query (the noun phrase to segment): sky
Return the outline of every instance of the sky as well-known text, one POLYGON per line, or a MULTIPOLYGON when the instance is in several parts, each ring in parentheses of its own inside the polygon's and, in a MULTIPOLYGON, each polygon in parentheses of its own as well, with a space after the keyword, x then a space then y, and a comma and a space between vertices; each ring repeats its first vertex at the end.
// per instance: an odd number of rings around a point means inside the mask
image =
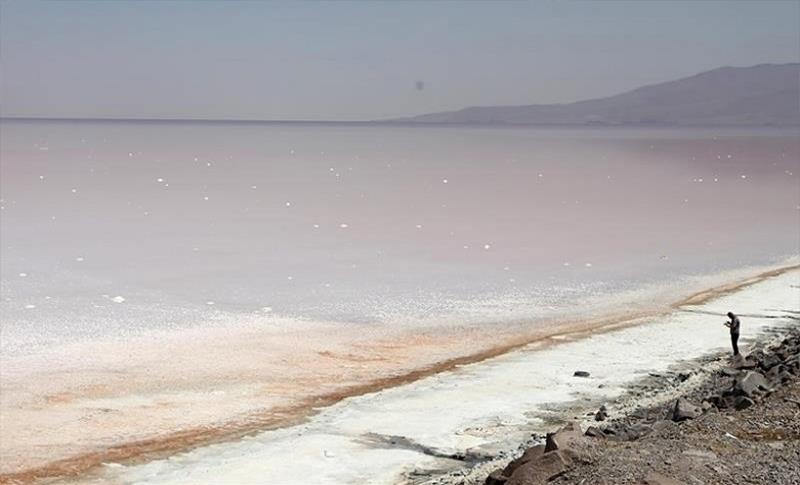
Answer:
POLYGON ((366 120, 396 117, 482 105, 511 105, 566 102, 611 95, 649 83, 671 80, 726 65, 796 62, 800 59, 800 1, 667 1, 411 2, 348 1, 326 2, 235 1, 52 1, 0 0, 0 112, 1 116, 314 120, 366 120))

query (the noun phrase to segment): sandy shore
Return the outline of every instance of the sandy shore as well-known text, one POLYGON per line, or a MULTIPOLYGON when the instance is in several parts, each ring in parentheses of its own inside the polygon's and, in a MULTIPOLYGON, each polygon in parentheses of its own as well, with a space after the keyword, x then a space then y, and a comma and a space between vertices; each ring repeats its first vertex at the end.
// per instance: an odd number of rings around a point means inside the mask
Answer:
MULTIPOLYGON (((302 329, 288 328, 278 321, 230 332, 209 329, 143 338, 141 342, 97 342, 87 346, 66 347, 48 355, 4 359, 2 369, 3 398, 0 404, 0 425, 13 439, 0 440, 3 482, 29 482, 38 478, 80 476, 101 471, 107 463, 136 464, 200 446, 196 453, 219 446, 238 446, 251 440, 234 441, 258 431, 280 428, 263 438, 281 448, 287 444, 274 437, 324 421, 354 400, 393 396, 399 408, 409 408, 409 391, 421 405, 413 416, 397 415, 399 422, 425 423, 440 407, 429 408, 428 400, 462 401, 467 404, 484 401, 477 394, 441 393, 437 386, 452 380, 499 390, 509 373, 525 378, 506 385, 524 390, 527 398, 506 403, 513 423, 520 424, 519 410, 539 409, 547 403, 574 399, 573 383, 559 390, 528 386, 528 375, 551 379, 565 371, 547 364, 549 352, 574 352, 573 344, 590 353, 581 362, 590 362, 600 346, 611 345, 602 339, 637 331, 630 325, 646 323, 639 338, 648 340, 648 332, 659 325, 687 324, 693 313, 659 305, 650 315, 639 311, 562 323, 558 328, 512 329, 502 334, 490 328, 453 329, 452 333, 399 332, 376 340, 366 328, 360 341, 342 333, 336 325, 318 329, 322 337, 309 345, 302 329), (302 421, 322 408, 336 404, 307 421, 302 421), (475 381, 472 371, 489 372, 475 381)), ((771 290, 763 286, 798 279, 798 272, 785 268, 747 277, 685 298, 677 306, 692 305, 705 311, 722 311, 707 306, 729 298, 744 298, 745 303, 731 302, 737 309, 749 304, 745 295, 770 293, 787 299, 787 289, 771 290)), ((442 437, 459 436, 454 444, 449 438, 414 437, 401 430, 381 430, 383 420, 396 421, 380 412, 375 416, 353 416, 360 429, 381 443, 381 436, 404 436, 423 447, 433 447, 445 454, 459 453, 491 441, 480 431, 465 431, 462 421, 450 423, 439 431, 442 437)), ((345 475, 321 473, 320 483, 343 483, 368 477, 390 482, 420 458, 416 443, 399 455, 409 455, 398 461, 391 445, 379 461, 398 465, 385 467, 386 477, 374 477, 358 463, 370 463, 373 457, 355 455, 345 475)), ((663 366, 714 347, 720 339, 715 325, 712 332, 686 355, 678 351, 645 364, 663 366)), ((610 375, 603 392, 616 392, 638 371, 639 361, 627 359, 629 366, 610 375)), ((470 408, 455 414, 480 428, 490 422, 505 423, 492 409, 475 412, 470 408)), ((323 432, 319 446, 350 450, 351 438, 338 438, 328 446, 323 432)), ((308 456, 314 460, 319 450, 305 441, 291 446, 311 446, 308 456)), ((377 445, 369 440, 359 447, 374 451, 377 445)), ((623 344, 619 352, 630 352, 629 344, 623 344)), ((752 313, 763 314, 763 308, 753 308, 752 313)), ((790 303, 775 301, 776 308, 790 303)), ((430 466, 442 466, 436 458, 430 466)), ((617 366, 614 360, 603 365, 617 366)))

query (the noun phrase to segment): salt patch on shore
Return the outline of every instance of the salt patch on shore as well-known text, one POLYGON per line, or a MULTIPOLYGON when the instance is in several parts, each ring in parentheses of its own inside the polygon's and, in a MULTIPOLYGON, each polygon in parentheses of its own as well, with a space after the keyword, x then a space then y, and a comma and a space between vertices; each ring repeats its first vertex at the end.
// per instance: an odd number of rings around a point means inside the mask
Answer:
POLYGON ((531 430, 547 431, 547 425, 531 415, 557 404, 565 404, 588 396, 609 399, 619 395, 631 381, 649 372, 665 371, 674 363, 725 349, 728 343, 727 330, 722 324, 727 310, 742 315, 743 340, 757 336, 769 328, 798 323, 794 315, 800 308, 800 271, 787 272, 701 305, 688 306, 663 317, 653 318, 638 325, 544 348, 541 343, 486 361, 465 366, 398 387, 347 399, 322 411, 304 424, 263 433, 234 442, 212 445, 141 465, 126 467, 109 467, 99 480, 134 484, 228 484, 261 483, 302 484, 397 483, 412 469, 454 466, 454 461, 422 453, 423 449, 441 454, 462 453, 470 449, 508 446, 531 430), (591 378, 581 380, 571 375, 578 369, 591 372, 591 378))

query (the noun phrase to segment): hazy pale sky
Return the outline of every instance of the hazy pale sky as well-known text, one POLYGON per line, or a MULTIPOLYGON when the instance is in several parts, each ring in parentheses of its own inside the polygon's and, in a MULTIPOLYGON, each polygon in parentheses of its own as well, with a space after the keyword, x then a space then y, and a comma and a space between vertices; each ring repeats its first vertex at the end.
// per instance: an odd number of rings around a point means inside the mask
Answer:
POLYGON ((480 105, 550 103, 605 96, 650 83, 674 79, 724 65, 795 62, 800 58, 800 1, 788 1, 502 2, 431 2, 125 1, 52 1, 0 0, 0 111, 5 116, 285 119, 375 119, 480 105))

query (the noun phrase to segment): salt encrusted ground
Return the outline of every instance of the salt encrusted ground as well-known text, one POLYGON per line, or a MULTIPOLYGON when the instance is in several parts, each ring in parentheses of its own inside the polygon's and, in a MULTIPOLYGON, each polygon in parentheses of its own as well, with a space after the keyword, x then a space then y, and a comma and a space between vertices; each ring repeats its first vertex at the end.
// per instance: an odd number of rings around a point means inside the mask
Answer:
POLYGON ((623 393, 629 384, 651 372, 664 372, 677 363, 724 350, 728 343, 723 314, 731 309, 742 316, 744 344, 771 329, 793 323, 792 312, 800 311, 800 271, 794 270, 699 305, 683 307, 673 313, 636 326, 603 333, 572 341, 567 335, 559 345, 536 344, 505 355, 445 372, 405 385, 344 400, 322 411, 303 424, 254 435, 236 442, 215 444, 141 465, 128 466, 108 464, 95 481, 105 483, 169 484, 330 483, 392 483, 427 480, 433 471, 464 468, 464 457, 475 460, 512 451, 532 434, 548 431, 566 412, 579 415, 623 393), (591 372, 591 378, 573 378, 575 369, 591 372))

